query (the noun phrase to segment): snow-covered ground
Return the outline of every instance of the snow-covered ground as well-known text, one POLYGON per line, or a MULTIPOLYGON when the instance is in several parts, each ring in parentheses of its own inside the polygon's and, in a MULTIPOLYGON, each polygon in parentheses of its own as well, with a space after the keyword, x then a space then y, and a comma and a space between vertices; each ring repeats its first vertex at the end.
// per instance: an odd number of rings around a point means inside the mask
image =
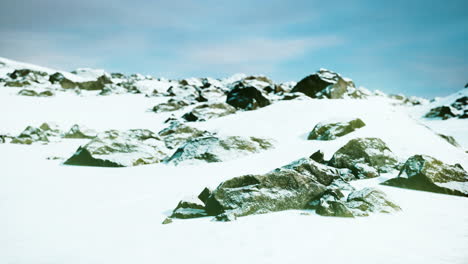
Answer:
MULTIPOLYGON (((277 140, 275 149, 230 161, 193 166, 177 166, 160 164, 123 168, 111 168, 64 166, 61 160, 48 160, 47 157, 69 157, 79 146, 88 141, 70 139, 46 145, 36 144, 28 145, 0 144, 0 263, 272 263, 468 263, 468 198, 402 189, 378 185, 382 181, 397 175, 385 175, 380 178, 353 182, 356 186, 376 186, 387 193, 404 211, 394 214, 377 214, 366 217, 351 219, 319 216, 312 211, 287 211, 239 218, 232 222, 213 222, 210 217, 190 220, 177 220, 167 226, 161 224, 183 197, 199 193, 204 187, 216 187, 221 181, 247 173, 263 173, 320 150, 324 151, 327 159, 339 148, 354 137, 380 137, 402 161, 415 154, 427 154, 451 164, 458 163, 468 169, 468 155, 464 152, 468 145, 467 121, 457 120, 419 122, 418 108, 393 106, 388 98, 376 97, 364 100, 343 99, 299 100, 277 102, 268 107, 192 124, 199 128, 216 131, 223 135, 256 136, 277 140), (368 125, 352 133, 332 141, 307 141, 306 136, 318 122, 334 119, 360 117, 368 125), (437 130, 436 122, 443 122, 446 134, 455 136, 464 148, 457 148, 449 144, 427 127, 437 130)), ((18 88, 1 88, 0 93, 0 132, 16 135, 29 125, 39 126, 43 122, 52 121, 67 129, 75 123, 99 130, 114 129, 146 128, 158 131, 166 126, 163 122, 170 114, 148 112, 154 105, 161 102, 162 98, 128 94, 95 97, 92 93, 80 96, 70 93, 61 93, 49 98, 25 97, 16 95, 18 88)))

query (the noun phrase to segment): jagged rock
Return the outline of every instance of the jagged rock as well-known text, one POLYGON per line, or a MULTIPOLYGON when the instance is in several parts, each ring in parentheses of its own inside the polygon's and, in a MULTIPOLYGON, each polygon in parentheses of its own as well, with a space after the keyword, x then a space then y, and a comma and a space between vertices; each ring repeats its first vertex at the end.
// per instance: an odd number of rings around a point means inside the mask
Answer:
POLYGON ((199 90, 195 87, 191 85, 174 85, 176 86, 171 86, 167 91, 167 95, 169 96, 173 96, 179 99, 187 101, 192 103, 196 102, 203 101, 202 97, 201 99, 199 90))
POLYGON ((302 175, 311 177, 315 179, 320 183, 327 186, 331 184, 335 180, 340 178, 341 174, 340 170, 317 162, 309 158, 302 158, 280 168, 273 170, 276 171, 287 169, 291 169, 301 174, 302 175))
POLYGON ((125 79, 126 77, 124 74, 120 73, 111 73, 111 78, 118 79, 125 79))
POLYGON ((303 93, 297 92, 293 92, 295 93, 285 93, 281 98, 281 100, 306 100, 311 98, 309 97, 303 93))
POLYGON ((263 95, 261 91, 256 88, 252 86, 246 86, 241 82, 240 82, 228 93, 226 103, 238 108, 246 110, 253 110, 259 108, 264 107, 270 104, 270 101, 263 95))
POLYGON ((441 161, 429 156, 423 155, 414 155, 407 160, 400 172, 397 178, 390 179, 383 183, 385 185, 432 192, 464 196, 468 197, 468 174, 459 164, 451 165, 446 164, 441 161))
POLYGON ((454 103, 451 104, 451 106, 458 110, 463 110, 467 107, 468 103, 468 96, 464 96, 455 100, 454 103))
POLYGON ((458 143, 454 137, 447 135, 441 134, 437 134, 437 135, 445 140, 452 145, 456 147, 460 147, 459 143, 458 143))
POLYGON ((325 69, 321 69, 314 74, 308 76, 298 82, 291 92, 299 92, 303 93, 312 98, 326 98, 335 99, 342 98, 346 96, 350 97, 354 92, 353 98, 359 98, 363 97, 362 93, 357 92, 354 84, 351 80, 343 78, 338 74, 334 72, 325 69))
POLYGON ((437 107, 430 109, 430 111, 423 117, 430 118, 440 118, 444 120, 451 118, 456 116, 453 111, 452 107, 446 106, 439 106, 441 107, 437 107))
POLYGON ((314 152, 309 158, 319 163, 325 163, 324 154, 321 150, 317 150, 319 151, 314 152))
POLYGON ((325 122, 317 124, 312 131, 308 134, 308 140, 332 140, 350 133, 356 130, 365 126, 365 123, 361 119, 357 118, 357 119, 347 121, 337 122, 325 123, 325 122))
POLYGON ((206 188, 198 195, 198 199, 202 201, 205 205, 209 197, 212 193, 212 190, 208 188, 206 188))
POLYGON ((205 210, 205 206, 197 201, 193 199, 191 200, 184 200, 180 201, 176 208, 174 209, 172 215, 169 217, 174 218, 185 219, 203 217, 208 215, 205 210))
POLYGON ((382 140, 377 138, 358 138, 349 141, 347 144, 336 151, 329 163, 329 165, 339 168, 349 168, 357 178, 371 178, 379 176, 379 173, 392 171, 399 164, 396 157, 382 140))
POLYGON ((31 144, 34 142, 45 142, 43 143, 49 142, 49 140, 46 134, 40 128, 36 128, 31 126, 29 126, 18 136, 13 138, 11 142, 11 143, 16 144, 31 144))
POLYGON ((134 129, 123 132, 113 130, 107 131, 99 135, 84 146, 80 146, 73 156, 68 159, 64 164, 73 165, 91 166, 112 167, 123 167, 157 163, 161 161, 168 155, 163 143, 156 134, 148 130, 140 129, 134 129))
POLYGON ((196 161, 201 161, 210 163, 213 162, 220 162, 254 153, 257 153, 273 147, 272 141, 253 137, 249 138, 245 137, 232 136, 224 138, 220 138, 213 136, 209 136, 205 137, 202 137, 191 139, 181 146, 166 162, 176 164, 185 163, 196 163, 196 161))
POLYGON ((191 122, 196 121, 205 121, 212 118, 216 118, 221 117, 235 113, 236 109, 230 105, 225 103, 205 103, 200 105, 199 105, 194 108, 188 113, 184 114, 183 118, 187 121, 191 122))
POLYGON ((62 136, 65 138, 85 139, 89 139, 94 138, 98 135, 97 131, 83 127, 80 127, 77 123, 70 128, 71 129, 62 136))
POLYGON ((59 83, 63 89, 72 89, 78 87, 78 84, 68 79, 62 74, 58 72, 55 73, 49 76, 49 82, 53 83, 51 84, 59 83))
POLYGON ((172 121, 170 125, 166 128, 162 130, 157 134, 162 137, 165 144, 168 149, 173 149, 178 148, 182 144, 188 140, 200 137, 213 135, 211 132, 205 131, 200 130, 186 125, 177 121, 172 121))
POLYGON ((107 84, 111 84, 112 82, 110 78, 105 75, 101 75, 96 81, 89 81, 85 82, 77 83, 79 88, 83 90, 102 90, 105 86, 107 84))
POLYGON ((170 218, 166 218, 162 223, 163 225, 172 223, 174 221, 170 218))
POLYGON ((167 102, 161 103, 153 107, 152 111, 157 113, 162 112, 166 112, 175 111, 183 108, 189 105, 189 103, 183 100, 179 100, 171 98, 167 102))

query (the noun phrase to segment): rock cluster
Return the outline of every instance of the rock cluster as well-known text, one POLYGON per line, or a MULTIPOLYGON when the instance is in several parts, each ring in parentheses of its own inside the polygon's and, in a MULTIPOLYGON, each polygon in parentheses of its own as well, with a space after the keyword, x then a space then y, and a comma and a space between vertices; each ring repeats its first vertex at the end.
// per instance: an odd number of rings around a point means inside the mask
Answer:
POLYGON ((361 119, 357 118, 352 120, 337 122, 324 122, 317 124, 309 134, 308 136, 308 140, 332 140, 350 133, 356 130, 365 126, 365 123, 361 119))

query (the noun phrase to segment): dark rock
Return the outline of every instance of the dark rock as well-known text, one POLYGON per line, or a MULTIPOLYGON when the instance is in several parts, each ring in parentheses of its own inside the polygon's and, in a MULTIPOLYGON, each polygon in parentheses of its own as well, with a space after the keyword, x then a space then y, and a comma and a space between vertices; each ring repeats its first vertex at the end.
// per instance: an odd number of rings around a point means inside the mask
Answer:
POLYGON ((463 196, 468 196, 468 173, 459 165, 449 165, 432 157, 424 155, 415 155, 408 159, 401 170, 397 178, 390 179, 383 183, 385 185, 432 192, 440 193, 463 196))
POLYGON ((165 224, 169 224, 173 222, 174 221, 170 218, 167 218, 161 223, 165 225, 165 224))
POLYGON ((250 154, 259 152, 273 147, 272 142, 269 140, 252 137, 249 138, 245 137, 232 136, 224 138, 220 138, 213 136, 206 137, 200 137, 189 140, 176 151, 166 162, 176 164, 185 163, 196 163, 197 161, 201 161, 209 163, 226 161, 227 160, 237 158, 250 154))
POLYGON ((182 116, 182 120, 183 119, 189 122, 194 122, 198 120, 199 120, 199 118, 191 112, 189 112, 187 113, 182 116))
POLYGON ((212 193, 212 190, 208 188, 206 188, 198 195, 198 199, 200 199, 205 205, 209 197, 212 193))
POLYGON ((264 107, 270 104, 270 101, 263 95, 261 91, 256 88, 252 86, 246 86, 242 83, 239 83, 228 93, 226 103, 238 108, 246 110, 253 110, 259 108, 264 107))
POLYGON ((388 172, 394 169, 398 164, 397 158, 394 155, 384 142, 380 139, 376 138, 358 138, 349 141, 346 145, 339 149, 333 156, 328 165, 338 168, 349 168, 357 178, 371 178, 379 176, 379 173, 388 172))
MULTIPOLYGON (((348 95, 356 91, 354 83, 350 80, 345 80, 338 74, 334 72, 322 69, 314 74, 308 76, 298 82, 291 92, 298 92, 303 93, 312 98, 326 98, 335 99, 342 98, 346 95, 348 95)), ((361 95, 356 94, 354 97, 360 97, 361 95)))
POLYGON ((358 118, 353 120, 341 122, 324 123, 320 123, 315 126, 313 130, 309 133, 308 140, 332 140, 350 133, 356 130, 365 126, 365 123, 360 119, 358 118))
POLYGON ((50 97, 55 95, 52 91, 48 90, 44 91, 43 91, 38 94, 39 97, 50 97))
POLYGON ((36 71, 28 69, 16 69, 14 72, 7 74, 11 79, 15 79, 27 77, 29 75, 35 76, 34 77, 35 80, 38 76, 46 76, 48 75, 46 72, 36 71))
POLYGON ((157 163, 163 160, 167 155, 167 151, 162 143, 154 133, 148 130, 136 129, 122 132, 111 130, 99 135, 84 146, 80 146, 73 156, 68 159, 64 164, 71 165, 91 166, 114 167, 123 167, 157 163))
POLYGON ((451 104, 451 106, 458 110, 464 110, 468 105, 468 96, 464 96, 455 100, 455 102, 451 104))
POLYGON ((429 118, 439 118, 444 120, 455 117, 456 116, 453 111, 451 107, 445 106, 439 106, 441 107, 436 107, 431 109, 424 117, 429 118))
POLYGON ((309 158, 319 163, 325 163, 324 157, 324 153, 321 150, 317 150, 319 151, 314 152, 309 158))

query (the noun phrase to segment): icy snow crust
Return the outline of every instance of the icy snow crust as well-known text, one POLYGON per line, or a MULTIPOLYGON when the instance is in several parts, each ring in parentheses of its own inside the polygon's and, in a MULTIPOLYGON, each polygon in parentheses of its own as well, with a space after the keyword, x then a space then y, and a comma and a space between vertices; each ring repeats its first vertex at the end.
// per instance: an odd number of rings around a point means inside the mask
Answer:
MULTIPOLYGON (((61 165, 62 160, 46 160, 52 156, 69 158, 80 145, 86 144, 90 140, 72 139, 41 145, 0 144, 0 213, 0 263, 257 263, 432 263, 463 264, 468 260, 468 198, 382 186, 380 182, 397 176, 397 172, 372 179, 351 182, 356 188, 377 187, 402 208, 402 212, 350 219, 318 216, 314 212, 293 210, 239 218, 235 221, 226 223, 213 222, 210 217, 186 220, 177 220, 167 225, 160 224, 184 196, 198 193, 205 187, 215 188, 221 181, 245 174, 264 173, 320 150, 324 151, 326 160, 351 139, 361 137, 377 137, 382 139, 402 162, 412 155, 425 154, 450 164, 458 163, 468 169, 468 156, 463 149, 452 146, 428 128, 440 129, 433 121, 422 120, 427 126, 421 124, 419 112, 430 106, 412 107, 393 106, 394 101, 384 97, 373 97, 363 100, 303 100, 281 101, 261 109, 190 124, 199 129, 217 132, 221 135, 251 136, 275 139, 275 149, 225 162, 193 165, 156 164, 125 168, 82 167, 61 165), (332 141, 307 141, 307 134, 317 123, 354 117, 363 119, 367 126, 332 141)), ((33 98, 17 96, 15 88, 1 88, 0 93, 0 133, 18 134, 28 125, 38 126, 43 122, 52 121, 65 128, 77 123, 101 132, 110 129, 122 130, 144 128, 159 131, 168 125, 163 123, 172 113, 153 113, 146 111, 158 103, 164 102, 162 98, 133 94, 98 96, 92 93, 79 96, 69 93, 60 93, 50 98, 33 98)), ((467 123, 462 120, 445 120, 446 131, 466 147, 468 142, 467 123)), ((187 110, 178 110, 179 115, 187 110)))

